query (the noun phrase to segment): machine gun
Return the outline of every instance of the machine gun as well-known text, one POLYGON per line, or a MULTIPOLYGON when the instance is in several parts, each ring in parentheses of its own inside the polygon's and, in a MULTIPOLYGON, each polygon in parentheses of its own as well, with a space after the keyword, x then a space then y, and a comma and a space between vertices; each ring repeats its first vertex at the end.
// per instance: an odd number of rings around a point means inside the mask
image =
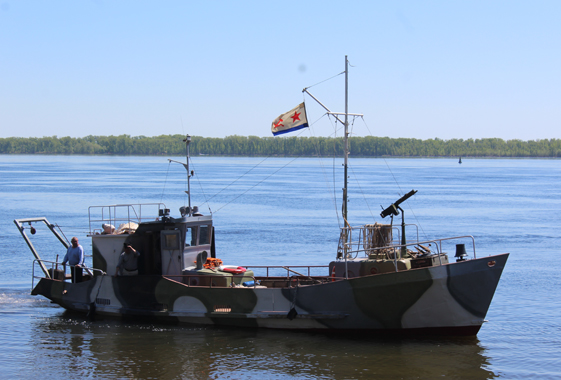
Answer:
POLYGON ((381 217, 384 218, 389 215, 393 215, 395 216, 399 215, 399 210, 403 211, 399 205, 406 200, 412 196, 418 191, 416 190, 411 190, 411 191, 400 198, 398 200, 388 207, 381 212, 381 217))
POLYGON ((381 212, 380 217, 384 218, 387 216, 392 215, 392 221, 394 216, 399 215, 399 209, 402 213, 402 231, 401 238, 402 236, 401 243, 402 244, 401 251, 401 256, 404 257, 406 253, 406 243, 405 228, 404 215, 404 211, 399 205, 403 202, 408 199, 415 194, 418 190, 412 190, 400 198, 395 202, 381 212))

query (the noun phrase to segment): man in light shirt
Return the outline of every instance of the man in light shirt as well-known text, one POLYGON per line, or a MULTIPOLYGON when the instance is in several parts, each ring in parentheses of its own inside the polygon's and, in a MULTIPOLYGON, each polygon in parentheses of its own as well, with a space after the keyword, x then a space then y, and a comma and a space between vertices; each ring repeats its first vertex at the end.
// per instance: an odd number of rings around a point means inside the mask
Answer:
POLYGON ((62 263, 65 268, 66 273, 66 263, 68 262, 71 266, 71 274, 72 282, 77 283, 82 281, 82 268, 84 261, 84 251, 82 246, 78 244, 78 237, 72 237, 71 242, 72 245, 68 248, 66 255, 65 255, 62 263))

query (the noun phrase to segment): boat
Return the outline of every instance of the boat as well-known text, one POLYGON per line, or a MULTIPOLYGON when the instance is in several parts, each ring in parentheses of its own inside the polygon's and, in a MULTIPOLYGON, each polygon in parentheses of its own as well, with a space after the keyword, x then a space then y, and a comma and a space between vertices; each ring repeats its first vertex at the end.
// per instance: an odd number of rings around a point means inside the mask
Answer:
MULTIPOLYGON (((406 224, 402 204, 417 193, 412 190, 384 209, 380 215, 382 219, 390 217, 390 222, 351 226, 347 212, 348 123, 349 113, 345 95, 345 113, 332 112, 304 88, 306 92, 332 115, 341 121, 345 128, 344 180, 342 214, 345 223, 340 229, 339 242, 324 265, 248 266, 222 262, 216 249, 212 215, 202 215, 196 206, 191 205, 189 135, 185 137, 186 163, 179 162, 187 171, 187 203, 175 217, 163 203, 96 206, 89 207, 89 236, 92 246, 92 266, 84 269, 81 281, 74 281, 59 260, 42 260, 27 234, 42 225, 50 229, 65 248, 70 246, 63 234, 45 218, 24 218, 13 220, 34 256, 31 294, 45 297, 65 309, 94 317, 113 317, 136 321, 141 318, 164 322, 223 326, 369 334, 474 336, 483 324, 509 254, 505 253, 484 257, 476 256, 474 237, 466 235, 422 241, 408 232, 412 225, 406 224), (121 253, 126 246, 132 246, 140 252, 134 276, 118 276, 114 273, 121 253), (393 218, 400 215, 402 222, 394 225, 393 218)), ((345 94, 348 81, 348 62, 345 56, 345 94)), ((273 124, 273 128, 288 124, 279 117, 273 124)))

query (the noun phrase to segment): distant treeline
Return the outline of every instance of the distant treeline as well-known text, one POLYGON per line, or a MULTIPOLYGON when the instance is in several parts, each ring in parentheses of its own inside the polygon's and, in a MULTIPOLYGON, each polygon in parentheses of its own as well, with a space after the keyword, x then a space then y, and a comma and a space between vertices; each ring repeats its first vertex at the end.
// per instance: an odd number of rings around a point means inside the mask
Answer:
MULTIPOLYGON (((505 141, 499 138, 442 140, 437 138, 425 140, 405 138, 369 137, 352 137, 350 141, 351 155, 363 157, 396 156, 409 157, 441 157, 450 156, 473 157, 561 157, 561 139, 546 139, 531 141, 511 140, 505 141)), ((82 138, 61 137, 23 138, 16 137, 0 138, 0 154, 65 154, 90 155, 94 154, 109 155, 185 155, 184 135, 164 135, 152 137, 121 135, 119 136, 89 136, 82 138)), ((191 155, 260 156, 276 155, 281 156, 324 156, 341 155, 343 151, 343 141, 339 138, 313 137, 261 137, 251 136, 247 137, 234 135, 223 138, 209 138, 193 136, 190 148, 191 155)))

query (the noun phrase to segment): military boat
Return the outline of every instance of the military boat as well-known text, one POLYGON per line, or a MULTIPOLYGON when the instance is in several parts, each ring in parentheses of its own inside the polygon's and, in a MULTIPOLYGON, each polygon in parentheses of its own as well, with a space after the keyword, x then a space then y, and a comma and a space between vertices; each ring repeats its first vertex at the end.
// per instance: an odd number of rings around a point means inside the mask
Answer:
MULTIPOLYGON (((477 257, 474 238, 468 235, 421 241, 417 238, 406 238, 406 225, 401 204, 417 192, 413 189, 382 211, 381 218, 390 217, 391 222, 352 226, 348 222, 347 205, 348 122, 349 115, 345 98, 345 113, 333 113, 318 101, 334 117, 344 116, 345 135, 344 178, 342 213, 345 225, 340 228, 339 245, 333 248, 333 260, 324 265, 296 266, 241 266, 236 263, 223 263, 217 256, 212 215, 201 215, 196 206, 191 206, 189 136, 185 138, 187 157, 186 163, 189 204, 181 208, 175 217, 164 204, 126 204, 90 207, 88 211, 93 264, 83 269, 81 281, 72 278, 58 260, 42 260, 27 233, 42 224, 52 231, 64 247, 70 247, 65 237, 47 218, 25 218, 13 220, 34 255, 32 295, 42 295, 65 309, 94 316, 116 317, 132 320, 142 317, 164 322, 277 329, 356 332, 376 335, 389 334, 476 335, 481 328, 509 254, 477 257), (114 272, 124 247, 129 245, 140 252, 133 275, 118 275, 114 272), (401 224, 394 225, 393 218, 401 214, 401 224), (453 259, 445 248, 453 248, 453 259)), ((279 117, 273 124, 273 129, 288 124, 279 117)), ((348 77, 348 62, 345 56, 345 84, 348 77)))

